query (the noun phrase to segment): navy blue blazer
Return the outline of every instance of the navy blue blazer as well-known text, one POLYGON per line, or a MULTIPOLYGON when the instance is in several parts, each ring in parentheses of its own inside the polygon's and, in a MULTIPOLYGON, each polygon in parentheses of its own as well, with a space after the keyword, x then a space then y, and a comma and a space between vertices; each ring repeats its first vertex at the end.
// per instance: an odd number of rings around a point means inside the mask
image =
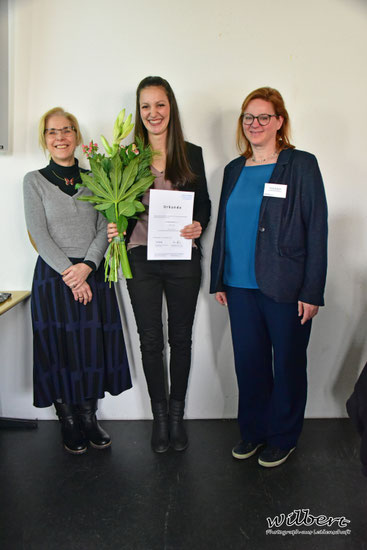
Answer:
MULTIPOLYGON (((271 197, 263 197, 260 210, 255 256, 255 273, 259 289, 266 295, 278 302, 290 303, 300 301, 315 305, 324 305, 323 297, 327 266, 327 206, 322 177, 315 156, 309 153, 292 149, 281 150, 269 182, 288 185, 286 199, 271 197)), ((235 186, 246 161, 245 157, 238 157, 228 164, 225 169, 212 255, 210 293, 224 291, 223 274, 225 258, 225 244, 226 210, 227 202, 235 186)))

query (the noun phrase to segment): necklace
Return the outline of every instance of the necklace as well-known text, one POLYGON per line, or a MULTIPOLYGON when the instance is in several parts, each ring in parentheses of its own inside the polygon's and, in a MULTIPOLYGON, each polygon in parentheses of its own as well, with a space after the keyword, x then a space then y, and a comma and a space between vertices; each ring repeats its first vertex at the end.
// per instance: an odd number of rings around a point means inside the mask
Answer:
POLYGON ((251 158, 252 161, 257 164, 266 162, 266 161, 276 157, 278 156, 278 152, 276 151, 271 155, 262 159, 256 160, 254 156, 254 154, 251 158))
MULTIPOLYGON (((52 172, 54 175, 55 176, 62 181, 67 185, 74 185, 75 181, 74 177, 73 177, 69 179, 65 177, 64 178, 59 176, 59 175, 52 170, 52 172)), ((78 178, 79 176, 79 175, 75 177, 78 178)))

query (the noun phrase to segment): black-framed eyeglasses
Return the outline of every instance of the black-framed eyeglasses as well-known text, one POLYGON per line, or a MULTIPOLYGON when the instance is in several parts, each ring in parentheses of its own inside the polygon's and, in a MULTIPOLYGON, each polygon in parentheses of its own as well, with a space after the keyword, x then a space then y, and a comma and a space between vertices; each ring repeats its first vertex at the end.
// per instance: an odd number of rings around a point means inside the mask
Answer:
POLYGON ((52 128, 46 128, 44 131, 44 135, 47 136, 56 136, 59 134, 63 136, 65 136, 70 135, 73 131, 76 132, 76 130, 74 126, 67 126, 65 127, 60 129, 52 128))
POLYGON ((249 113, 244 113, 243 115, 242 113, 243 122, 245 125, 249 125, 249 126, 253 123, 256 118, 257 120, 259 125, 264 126, 268 125, 270 122, 272 117, 274 117, 278 118, 279 115, 275 114, 261 114, 257 116, 255 116, 249 113))

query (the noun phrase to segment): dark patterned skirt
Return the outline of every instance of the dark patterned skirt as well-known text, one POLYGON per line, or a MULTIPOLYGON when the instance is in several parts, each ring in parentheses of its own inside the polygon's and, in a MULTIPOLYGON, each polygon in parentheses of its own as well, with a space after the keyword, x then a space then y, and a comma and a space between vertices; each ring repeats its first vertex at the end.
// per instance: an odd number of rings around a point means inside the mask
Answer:
MULTIPOLYGON (((92 301, 85 306, 74 300, 72 292, 64 283, 61 276, 39 257, 36 264, 32 289, 31 307, 33 328, 34 382, 34 406, 39 407, 47 407, 57 400, 71 404, 77 404, 89 398, 103 398, 106 390, 113 395, 117 395, 132 386, 117 301, 114 288, 105 283, 103 265, 94 273, 89 276, 87 281, 90 286, 93 296, 92 301)), ((70 259, 75 263, 79 260, 70 259)))

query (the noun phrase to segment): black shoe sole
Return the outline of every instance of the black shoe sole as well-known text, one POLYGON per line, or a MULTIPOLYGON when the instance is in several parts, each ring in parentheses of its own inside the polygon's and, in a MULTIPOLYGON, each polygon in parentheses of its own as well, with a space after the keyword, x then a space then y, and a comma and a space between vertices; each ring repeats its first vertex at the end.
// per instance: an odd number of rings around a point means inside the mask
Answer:
POLYGON ((152 445, 151 447, 154 452, 157 453, 161 454, 166 452, 167 450, 168 452, 169 446, 168 444, 167 447, 159 449, 155 448, 152 445))
POLYGON ((69 453, 75 455, 79 455, 83 454, 87 451, 87 447, 84 448, 80 450, 74 450, 70 448, 68 448, 64 443, 64 449, 69 453))
POLYGON ((112 441, 109 442, 103 445, 99 445, 89 440, 89 442, 92 447, 96 449, 102 450, 110 447, 112 443, 112 441))
POLYGON ((181 447, 183 446, 178 447, 171 443, 170 445, 172 449, 176 450, 174 451, 180 452, 184 451, 188 448, 189 444, 188 442, 185 446, 181 447))

